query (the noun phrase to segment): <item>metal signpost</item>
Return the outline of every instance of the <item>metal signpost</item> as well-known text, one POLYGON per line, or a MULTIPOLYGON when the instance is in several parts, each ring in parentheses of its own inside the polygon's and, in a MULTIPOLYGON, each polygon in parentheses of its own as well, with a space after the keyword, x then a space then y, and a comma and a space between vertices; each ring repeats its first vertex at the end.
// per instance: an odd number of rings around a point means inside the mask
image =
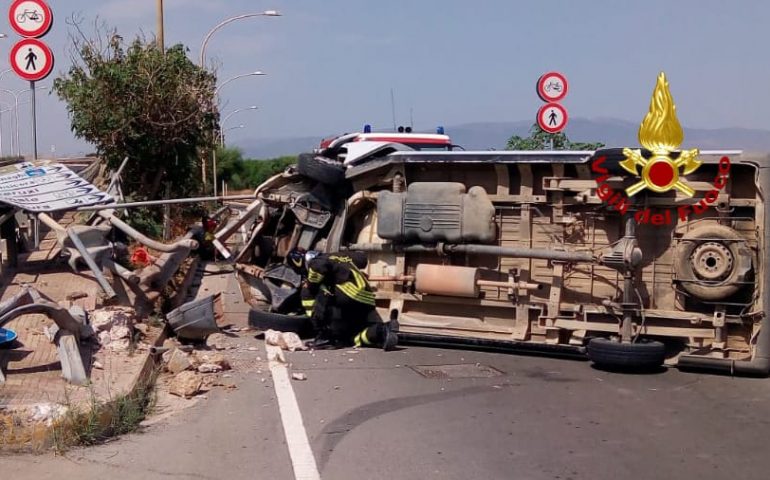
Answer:
POLYGON ((50 48, 44 43, 36 39, 47 34, 53 23, 53 12, 44 0, 14 0, 9 9, 9 22, 14 31, 25 38, 16 43, 11 50, 10 57, 10 63, 15 73, 23 79, 30 81, 31 104, 32 150, 32 160, 37 159, 36 104, 35 82, 45 78, 53 71, 54 55, 50 48))
MULTIPOLYGON (((540 128, 546 132, 552 134, 559 133, 566 127, 568 120, 568 115, 567 111, 559 102, 567 95, 569 86, 566 77, 562 74, 558 72, 549 72, 540 76, 536 84, 537 94, 542 101, 547 102, 537 111, 537 122, 540 128)), ((550 145, 550 149, 553 150, 553 141, 551 138, 550 145)))

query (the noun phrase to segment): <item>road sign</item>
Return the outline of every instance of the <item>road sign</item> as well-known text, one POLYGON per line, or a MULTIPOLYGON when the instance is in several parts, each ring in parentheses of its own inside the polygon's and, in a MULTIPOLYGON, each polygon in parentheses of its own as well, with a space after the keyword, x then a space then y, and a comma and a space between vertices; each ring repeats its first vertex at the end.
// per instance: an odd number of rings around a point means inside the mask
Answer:
POLYGON ((538 79, 537 86, 537 92, 539 97, 546 102, 557 102, 561 100, 567 95, 568 89, 568 83, 565 76, 558 72, 549 72, 544 74, 538 79))
POLYGON ((28 162, 7 166, 0 169, 0 204, 7 204, 28 211, 37 212, 63 210, 71 210, 82 206, 114 202, 113 198, 77 175, 64 165, 44 162, 28 162))
POLYGON ((558 103, 547 103, 540 108, 537 115, 537 122, 541 129, 549 133, 558 133, 564 129, 568 121, 568 114, 566 109, 558 103))
POLYGON ((53 53, 49 47, 41 41, 33 38, 28 38, 20 41, 15 44, 11 50, 10 57, 10 64, 17 75, 26 80, 31 81, 38 81, 47 77, 53 69, 54 59, 53 53))
POLYGON ((19 35, 29 38, 38 38, 46 34, 50 29, 53 23, 53 14, 51 9, 44 0, 15 0, 9 8, 9 21, 11 26, 19 35))

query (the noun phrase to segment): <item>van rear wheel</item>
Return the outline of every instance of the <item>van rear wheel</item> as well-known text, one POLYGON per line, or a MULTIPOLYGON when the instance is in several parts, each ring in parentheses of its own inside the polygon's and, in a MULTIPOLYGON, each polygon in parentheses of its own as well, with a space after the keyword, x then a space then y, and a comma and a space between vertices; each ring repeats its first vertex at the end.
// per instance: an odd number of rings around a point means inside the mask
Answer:
POLYGON ((609 370, 622 371, 626 370, 630 371, 653 370, 662 366, 665 360, 665 345, 657 341, 644 340, 634 343, 623 343, 605 338, 594 338, 588 343, 587 352, 589 359, 599 368, 609 370))

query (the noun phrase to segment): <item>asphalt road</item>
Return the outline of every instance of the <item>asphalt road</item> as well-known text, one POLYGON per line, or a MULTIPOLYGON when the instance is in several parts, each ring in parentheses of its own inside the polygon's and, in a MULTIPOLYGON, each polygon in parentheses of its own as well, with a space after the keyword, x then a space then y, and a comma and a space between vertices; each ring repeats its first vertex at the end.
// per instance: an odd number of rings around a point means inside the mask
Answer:
MULTIPOLYGON (((288 354, 292 372, 304 372, 308 380, 292 382, 317 467, 323 479, 590 479, 594 480, 691 478, 698 479, 767 479, 770 473, 767 439, 770 432, 770 381, 681 373, 675 370, 649 375, 625 375, 597 371, 585 362, 501 354, 410 347, 398 352, 364 351, 303 352, 288 354), (420 375, 416 366, 431 366, 420 375)), ((268 372, 236 375, 237 391, 214 390, 208 399, 141 432, 96 448, 74 450, 63 457, 43 456, 0 457, 3 478, 40 480, 70 478, 155 479, 294 479, 273 384, 268 372)))

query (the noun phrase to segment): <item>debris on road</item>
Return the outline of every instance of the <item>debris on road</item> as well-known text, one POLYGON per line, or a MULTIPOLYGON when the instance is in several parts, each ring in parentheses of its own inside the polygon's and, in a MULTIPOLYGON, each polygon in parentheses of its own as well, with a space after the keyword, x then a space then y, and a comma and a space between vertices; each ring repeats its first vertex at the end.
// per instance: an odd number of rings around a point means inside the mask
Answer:
POLYGON ((307 350, 307 348, 297 334, 293 332, 283 332, 272 330, 267 330, 265 333, 265 342, 269 345, 278 346, 283 350, 287 350, 293 352, 297 350, 307 350))
POLYGON ((199 364, 199 369, 205 365, 215 367, 220 371, 231 370, 231 365, 228 359, 220 353, 211 353, 195 352, 194 358, 199 364))
POLYGON ((291 377, 292 377, 293 380, 299 381, 303 381, 307 380, 307 378, 306 374, 302 373, 292 373, 291 377))
POLYGON ((198 366, 197 368, 197 372, 206 374, 209 373, 218 373, 222 371, 223 371, 222 367, 218 365, 214 364, 206 363, 198 366))
POLYGON ((172 380, 169 389, 171 394, 186 398, 190 398, 201 392, 201 388, 203 383, 203 378, 199 373, 186 370, 177 374, 172 380))
POLYGON ((129 307, 123 307, 116 306, 112 307, 107 307, 95 310, 90 313, 90 321, 93 328, 96 332, 108 331, 117 326, 126 327, 133 327, 136 322, 136 313, 134 309, 129 307))
POLYGON ((170 354, 166 365, 166 369, 173 374, 177 374, 193 367, 193 362, 190 355, 178 349, 173 349, 170 354))
POLYGON ((233 347, 227 344, 229 340, 228 336, 222 333, 213 333, 207 337, 206 342, 206 346, 212 349, 217 350, 226 350, 233 347))
POLYGON ((209 335, 220 332, 217 322, 217 315, 215 311, 215 302, 219 301, 221 294, 217 294, 190 302, 189 302, 170 312, 166 316, 168 323, 177 335, 178 337, 193 340, 201 340, 206 339, 209 335))

